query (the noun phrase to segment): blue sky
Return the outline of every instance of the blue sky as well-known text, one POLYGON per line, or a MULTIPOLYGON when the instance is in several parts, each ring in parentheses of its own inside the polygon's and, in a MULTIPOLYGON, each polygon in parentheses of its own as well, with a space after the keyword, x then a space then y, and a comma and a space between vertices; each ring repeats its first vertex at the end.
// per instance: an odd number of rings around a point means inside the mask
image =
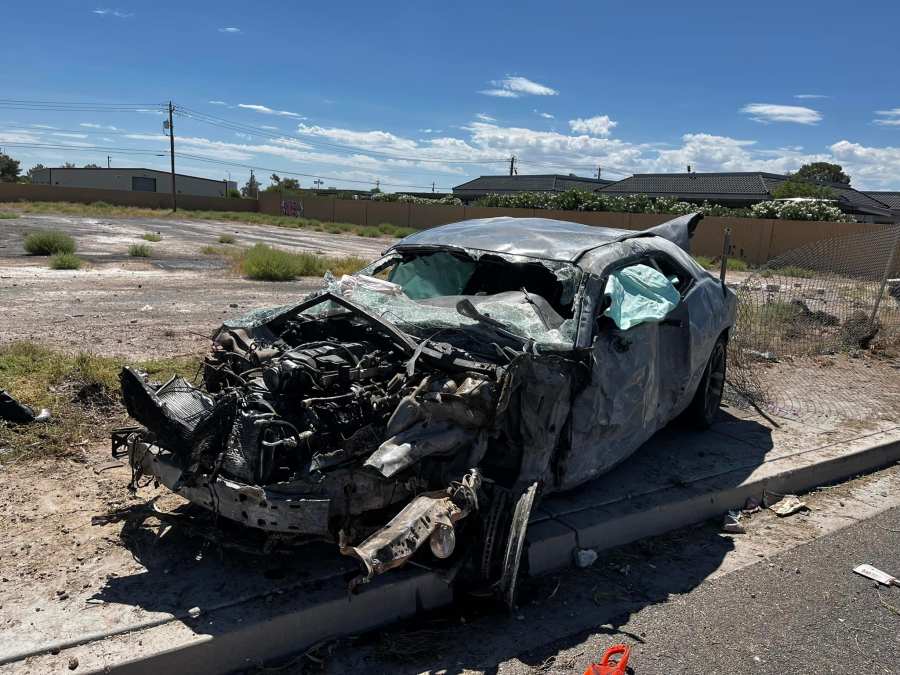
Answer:
POLYGON ((507 171, 509 155, 520 157, 519 173, 595 173, 599 164, 605 178, 619 178, 633 172, 745 170, 788 171, 815 159, 841 162, 859 188, 900 190, 900 40, 900 2, 641 2, 398 3, 134 2, 119 0, 114 5, 79 2, 20 3, 4 17, 0 101, 0 146, 24 165, 95 162, 163 168, 168 166, 157 103, 173 100, 179 112, 175 125, 179 171, 244 182, 252 165, 264 183, 271 169, 296 173, 304 187, 321 175, 326 185, 367 188, 377 179, 385 189, 448 188, 476 175, 507 171), (65 102, 32 110, 8 100, 65 102), (122 105, 92 107, 97 102, 122 105))

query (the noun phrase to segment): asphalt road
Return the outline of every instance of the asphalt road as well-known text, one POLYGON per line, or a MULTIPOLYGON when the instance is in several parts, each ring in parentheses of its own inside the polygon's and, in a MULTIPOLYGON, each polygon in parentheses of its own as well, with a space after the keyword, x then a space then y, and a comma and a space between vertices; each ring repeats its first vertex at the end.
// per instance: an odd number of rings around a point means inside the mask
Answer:
MULTIPOLYGON (((730 558, 740 555, 745 539, 720 533, 718 523, 709 523, 604 553, 592 567, 538 580, 528 591, 519 610, 511 616, 503 612, 465 607, 334 647, 330 653, 317 652, 326 659, 325 672, 486 674, 581 673, 616 642, 632 645, 632 675, 717 674, 801 674, 900 673, 900 588, 879 587, 851 570, 864 561, 896 575, 900 570, 900 506, 859 521, 850 505, 858 497, 837 490, 821 492, 832 506, 810 502, 814 509, 805 525, 807 541, 770 556, 759 552, 725 572, 730 558), (852 524, 824 536, 816 536, 818 514, 826 510, 852 524)), ((783 528, 797 525, 764 512, 755 529, 776 539, 783 528)), ((865 494, 872 506, 897 502, 885 484, 865 494)))

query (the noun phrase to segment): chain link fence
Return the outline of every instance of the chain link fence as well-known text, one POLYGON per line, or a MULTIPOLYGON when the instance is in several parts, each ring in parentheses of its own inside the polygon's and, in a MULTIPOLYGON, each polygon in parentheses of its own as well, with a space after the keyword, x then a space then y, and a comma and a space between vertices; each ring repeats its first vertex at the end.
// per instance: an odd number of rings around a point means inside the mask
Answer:
POLYGON ((886 226, 881 229, 814 242, 774 258, 762 268, 743 274, 729 274, 728 281, 738 296, 737 320, 730 350, 730 366, 727 396, 732 403, 756 407, 789 417, 823 415, 859 419, 879 417, 900 412, 900 252, 900 226, 886 226))

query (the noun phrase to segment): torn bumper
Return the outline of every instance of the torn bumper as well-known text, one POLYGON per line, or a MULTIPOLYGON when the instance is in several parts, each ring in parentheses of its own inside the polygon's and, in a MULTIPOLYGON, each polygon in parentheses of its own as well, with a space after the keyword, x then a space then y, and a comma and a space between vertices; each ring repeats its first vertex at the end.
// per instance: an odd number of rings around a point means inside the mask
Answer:
POLYGON ((190 485, 185 484, 184 473, 179 466, 179 460, 171 453, 146 442, 133 433, 126 442, 129 462, 137 474, 150 476, 176 494, 225 518, 259 529, 275 533, 331 537, 328 526, 331 500, 282 494, 263 487, 247 484, 220 476, 211 479, 206 476, 195 476, 190 485))

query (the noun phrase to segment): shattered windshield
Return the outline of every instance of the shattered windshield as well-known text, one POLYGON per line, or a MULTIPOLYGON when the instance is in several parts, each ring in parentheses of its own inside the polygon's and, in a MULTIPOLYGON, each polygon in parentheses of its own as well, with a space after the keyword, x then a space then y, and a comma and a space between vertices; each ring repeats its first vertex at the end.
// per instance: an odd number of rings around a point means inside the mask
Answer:
MULTIPOLYGON (((546 348, 568 349, 572 346, 575 334, 574 300, 580 279, 580 270, 572 264, 498 254, 439 250, 409 250, 393 253, 370 265, 355 275, 326 279, 326 289, 337 293, 389 321, 409 334, 430 339, 437 331, 475 327, 532 341, 546 348)), ((317 311, 333 311, 339 308, 322 307, 317 311)))

